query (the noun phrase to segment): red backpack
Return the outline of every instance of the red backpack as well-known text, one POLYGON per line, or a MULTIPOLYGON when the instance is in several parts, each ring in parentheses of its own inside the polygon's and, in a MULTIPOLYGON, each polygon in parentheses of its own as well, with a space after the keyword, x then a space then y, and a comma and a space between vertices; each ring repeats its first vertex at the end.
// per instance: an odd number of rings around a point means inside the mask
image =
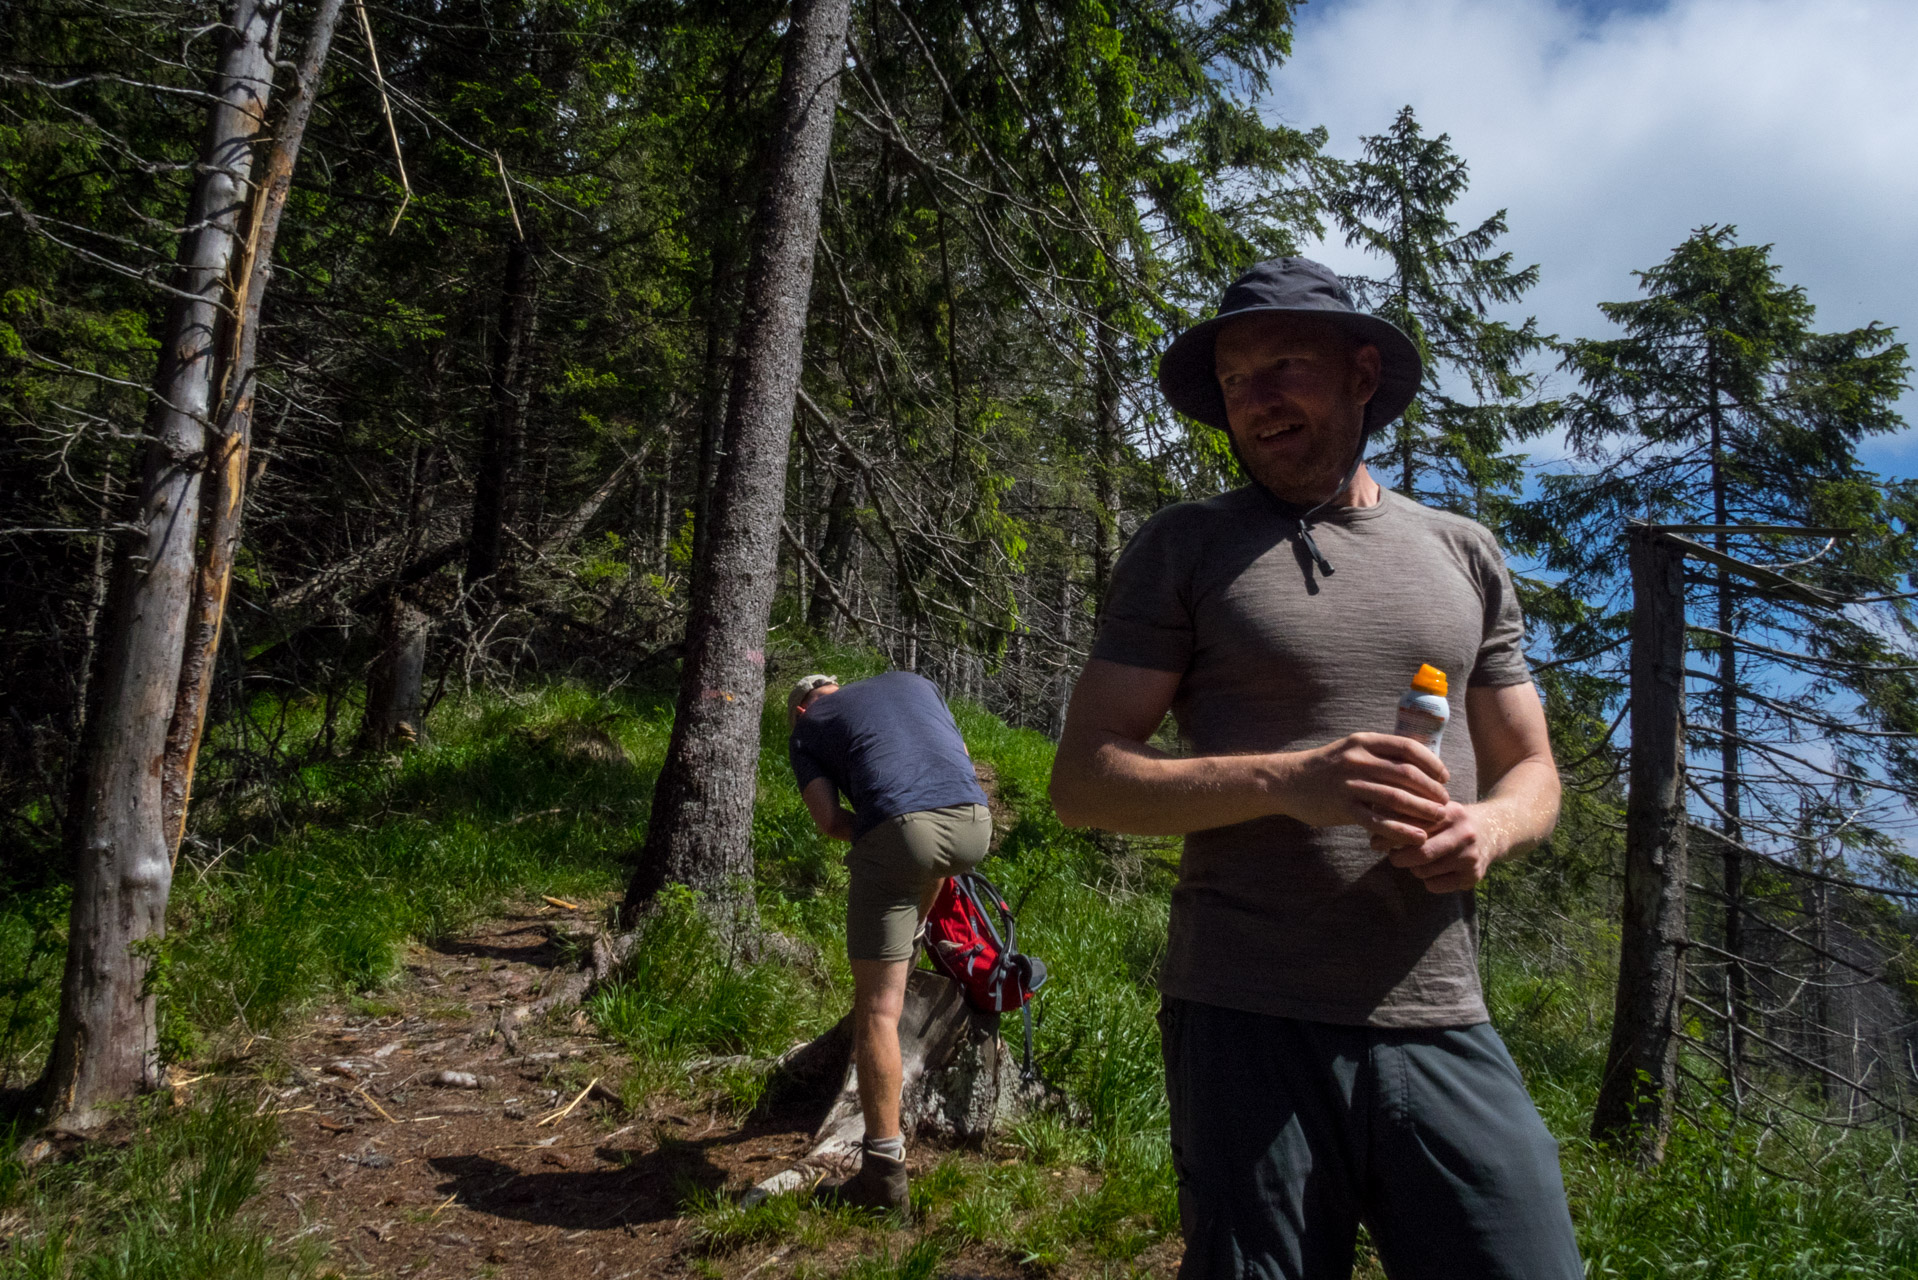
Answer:
POLYGON ((1023 1079, 1033 1080, 1031 999, 1047 978, 1044 962, 1015 950, 1016 929, 1012 912, 996 889, 980 875, 969 873, 947 878, 924 923, 927 953, 935 968, 960 985, 969 1004, 982 1011, 1002 1013, 1018 1007, 1024 1023, 1023 1079), (995 926, 985 903, 995 907, 1004 931, 995 926))

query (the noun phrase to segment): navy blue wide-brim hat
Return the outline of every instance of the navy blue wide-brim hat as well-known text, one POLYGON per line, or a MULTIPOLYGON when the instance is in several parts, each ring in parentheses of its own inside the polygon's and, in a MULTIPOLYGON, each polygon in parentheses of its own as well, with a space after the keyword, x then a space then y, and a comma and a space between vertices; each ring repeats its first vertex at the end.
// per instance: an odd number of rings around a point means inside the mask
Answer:
POLYGON ((1227 288, 1217 315, 1182 333, 1161 356, 1158 378, 1160 389, 1175 410, 1222 430, 1228 429, 1224 400, 1214 372, 1214 343, 1218 329, 1233 318, 1262 313, 1298 315, 1321 319, 1377 347, 1381 357, 1381 383, 1366 407, 1364 429, 1369 434, 1397 418, 1417 395, 1423 367, 1416 348, 1408 336, 1390 322, 1357 310, 1340 278, 1327 267, 1304 258, 1287 257, 1261 261, 1227 288))

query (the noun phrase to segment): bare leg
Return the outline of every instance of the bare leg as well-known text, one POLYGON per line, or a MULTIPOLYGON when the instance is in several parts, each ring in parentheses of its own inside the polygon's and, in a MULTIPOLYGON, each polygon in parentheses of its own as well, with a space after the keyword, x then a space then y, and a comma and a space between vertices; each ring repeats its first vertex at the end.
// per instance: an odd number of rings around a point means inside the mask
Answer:
POLYGON ((910 961, 851 960, 855 991, 853 1015, 854 1051, 858 1089, 867 1138, 880 1139, 901 1136, 900 1106, 903 1070, 898 1028, 902 1013, 910 961))

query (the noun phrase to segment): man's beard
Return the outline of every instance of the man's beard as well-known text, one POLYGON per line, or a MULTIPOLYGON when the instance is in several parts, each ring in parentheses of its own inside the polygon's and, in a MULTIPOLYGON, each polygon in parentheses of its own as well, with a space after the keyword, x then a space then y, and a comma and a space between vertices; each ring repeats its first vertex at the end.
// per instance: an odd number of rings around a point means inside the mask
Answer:
POLYGON ((1227 433, 1241 471, 1281 500, 1292 505, 1309 508, 1331 501, 1344 487, 1355 469, 1364 436, 1362 426, 1355 424, 1354 430, 1334 443, 1329 440, 1315 447, 1301 465, 1286 465, 1272 459, 1259 459, 1240 446, 1236 433, 1227 433))

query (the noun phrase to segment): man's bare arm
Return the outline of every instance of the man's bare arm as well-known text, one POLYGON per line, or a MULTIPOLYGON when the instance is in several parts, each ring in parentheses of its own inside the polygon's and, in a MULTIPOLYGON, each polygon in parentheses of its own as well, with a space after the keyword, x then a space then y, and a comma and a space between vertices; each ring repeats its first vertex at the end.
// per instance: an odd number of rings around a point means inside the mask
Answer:
POLYGON ((853 815, 840 805, 837 788, 829 779, 823 777, 815 779, 802 790, 802 798, 820 833, 830 838, 850 842, 853 838, 853 815))
POLYGON ((1476 804, 1450 804, 1444 819, 1423 843, 1399 847, 1389 858, 1393 864, 1410 870, 1435 894, 1469 889, 1483 879, 1493 861, 1532 849, 1552 832, 1559 812, 1560 784, 1552 754, 1544 711, 1533 683, 1495 688, 1472 688, 1467 691, 1467 715, 1483 796, 1476 804))
POLYGON ((1182 834, 1274 815, 1290 816, 1314 826, 1361 825, 1389 847, 1419 843, 1444 814, 1446 769, 1436 756, 1414 741, 1385 734, 1356 734, 1310 751, 1174 758, 1146 744, 1171 706, 1181 676, 1094 659, 1088 663, 1074 690, 1053 771, 1050 794, 1062 822, 1134 834, 1182 834))

